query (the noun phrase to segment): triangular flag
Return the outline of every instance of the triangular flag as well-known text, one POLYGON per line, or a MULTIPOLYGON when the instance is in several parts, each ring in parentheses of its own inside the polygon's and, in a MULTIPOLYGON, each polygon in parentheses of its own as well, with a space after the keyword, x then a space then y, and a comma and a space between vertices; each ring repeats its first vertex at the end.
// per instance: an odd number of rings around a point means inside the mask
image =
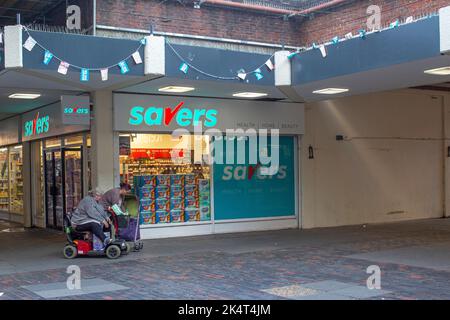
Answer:
POLYGON ((323 58, 325 58, 327 55, 326 47, 323 45, 322 44, 319 48, 323 58))
POLYGON ((144 38, 143 37, 140 41, 140 42, 142 45, 146 45, 146 39, 144 38))
POLYGON ((362 28, 359 32, 359 37, 363 39, 367 38, 366 37, 366 31, 363 29, 362 28))
POLYGON ((129 72, 130 70, 128 64, 124 60, 120 62, 119 61, 118 65, 120 69, 121 73, 121 74, 125 74, 129 72))
POLYGON ((136 52, 134 52, 132 56, 135 63, 136 64, 140 64, 142 63, 142 59, 140 54, 137 50, 136 52))
POLYGON ((179 70, 185 74, 187 74, 189 67, 186 63, 182 63, 179 68, 179 70))
POLYGON ((255 74, 255 78, 256 77, 258 81, 262 79, 264 77, 260 72, 256 72, 255 74))
POLYGON ((397 20, 395 21, 390 24, 390 28, 395 28, 399 26, 399 20, 397 20))
POLYGON ((80 81, 87 82, 85 81, 89 81, 89 70, 84 68, 82 68, 80 72, 80 81))
POLYGON ((296 56, 298 53, 299 52, 293 52, 291 53, 286 57, 289 59, 289 60, 296 56))
POLYGON ((354 33, 350 32, 345 35, 345 39, 349 40, 353 38, 353 34, 354 33))
POLYGON ((108 75, 109 69, 107 68, 103 69, 100 70, 101 74, 101 77, 102 81, 107 81, 108 79, 108 75))
POLYGON ((331 40, 332 43, 335 44, 339 43, 339 37, 337 36, 335 37, 331 40))
POLYGON ((44 54, 43 64, 48 65, 52 59, 53 58, 53 54, 50 51, 46 50, 44 54))
POLYGON ((269 71, 272 71, 274 69, 274 65, 271 60, 272 59, 268 59, 265 64, 269 71))
POLYGON ((3 42, 3 33, 0 33, 0 44, 4 43, 3 42))
POLYGON ((238 73, 238 75, 237 75, 239 79, 244 80, 245 80, 247 75, 245 74, 247 73, 238 73))
POLYGON ((407 18, 405 22, 406 23, 410 23, 414 22, 414 18, 415 17, 411 16, 407 18))
POLYGON ((313 49, 317 49, 320 47, 315 43, 313 43, 312 46, 313 49))
POLYGON ((59 66, 58 69, 58 73, 65 75, 67 74, 69 66, 69 63, 62 61, 61 61, 59 66))
POLYGON ((30 35, 25 42, 23 46, 23 47, 29 51, 33 51, 32 50, 36 44, 37 43, 30 35))

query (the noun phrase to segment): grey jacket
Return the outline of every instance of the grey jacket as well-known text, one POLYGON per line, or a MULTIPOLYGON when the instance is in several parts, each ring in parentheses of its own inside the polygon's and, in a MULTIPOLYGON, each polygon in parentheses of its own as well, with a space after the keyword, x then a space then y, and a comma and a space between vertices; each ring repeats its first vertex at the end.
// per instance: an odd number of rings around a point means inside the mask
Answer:
POLYGON ((72 214, 71 221, 72 225, 80 225, 92 222, 95 222, 101 224, 104 220, 108 218, 107 213, 104 209, 102 205, 97 202, 94 197, 89 196, 85 196, 80 202, 77 207, 72 214))

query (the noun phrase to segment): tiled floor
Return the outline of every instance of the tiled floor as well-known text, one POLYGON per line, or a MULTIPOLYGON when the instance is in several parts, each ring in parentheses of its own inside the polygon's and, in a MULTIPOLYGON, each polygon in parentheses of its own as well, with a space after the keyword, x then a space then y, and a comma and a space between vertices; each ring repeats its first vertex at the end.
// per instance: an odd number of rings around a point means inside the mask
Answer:
POLYGON ((64 235, 53 231, 34 230, 23 232, 2 232, 0 222, 0 294, 0 299, 299 299, 303 300, 394 299, 450 299, 450 255, 450 220, 427 220, 380 225, 370 225, 365 228, 353 227, 313 230, 292 230, 145 241, 144 250, 113 261, 105 258, 83 258, 68 260, 62 259, 61 250, 64 244, 64 235), (69 265, 77 265, 81 268, 82 290, 78 291, 68 290, 65 284, 69 275, 66 271, 69 265), (369 275, 366 271, 369 265, 378 265, 381 271, 381 290, 367 288, 366 282, 369 275))

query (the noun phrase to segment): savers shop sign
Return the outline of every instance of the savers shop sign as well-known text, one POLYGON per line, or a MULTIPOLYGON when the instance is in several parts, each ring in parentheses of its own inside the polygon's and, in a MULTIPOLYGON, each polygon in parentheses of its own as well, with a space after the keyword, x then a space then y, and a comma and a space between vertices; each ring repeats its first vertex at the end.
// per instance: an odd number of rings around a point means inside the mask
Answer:
POLYGON ((23 131, 24 129, 24 134, 23 132, 24 137, 31 137, 38 136, 40 135, 48 132, 50 127, 50 117, 47 115, 42 115, 38 112, 37 112, 35 117, 31 120, 25 121, 23 131))

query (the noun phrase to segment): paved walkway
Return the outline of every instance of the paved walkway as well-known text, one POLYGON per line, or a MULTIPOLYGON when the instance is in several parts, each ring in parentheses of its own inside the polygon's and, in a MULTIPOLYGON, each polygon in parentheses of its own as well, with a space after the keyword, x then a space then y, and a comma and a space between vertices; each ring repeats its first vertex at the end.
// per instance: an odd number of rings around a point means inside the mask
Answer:
POLYGON ((75 260, 66 260, 62 258, 61 250, 64 244, 64 235, 58 232, 46 230, 25 230, 0 221, 0 299, 272 299, 450 299, 450 220, 438 219, 375 225, 309 230, 291 230, 220 235, 145 241, 144 250, 140 253, 133 253, 114 261, 103 258, 79 258, 75 260), (66 286, 67 277, 66 268, 74 263, 81 268, 81 290, 68 290, 66 286), (366 286, 367 275, 366 270, 371 264, 381 268, 381 290, 369 290, 366 286))

